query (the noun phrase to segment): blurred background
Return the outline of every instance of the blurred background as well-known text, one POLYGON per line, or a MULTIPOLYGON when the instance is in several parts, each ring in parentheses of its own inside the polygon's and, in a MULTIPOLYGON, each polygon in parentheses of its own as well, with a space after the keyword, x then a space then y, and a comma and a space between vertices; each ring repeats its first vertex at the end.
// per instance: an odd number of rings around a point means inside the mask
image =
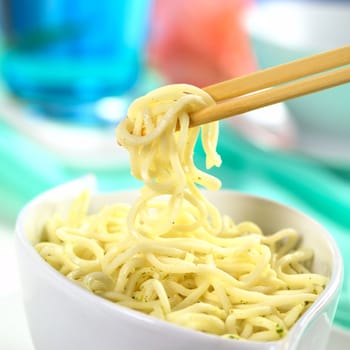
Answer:
MULTIPOLYGON (((39 193, 59 184, 89 173, 96 174, 101 191, 140 187, 139 183, 130 176, 127 154, 116 144, 114 130, 120 119, 126 115, 128 106, 133 99, 163 84, 183 82, 201 87, 328 49, 350 44, 350 1, 217 0, 128 0, 89 0, 0 0, 0 274, 5 277, 0 284, 0 314, 6 315, 7 328, 0 327, 0 347, 5 349, 30 349, 19 345, 28 335, 17 299, 18 285, 14 268, 13 231, 16 216, 23 205, 39 193), (16 332, 22 336, 13 338, 16 332)), ((350 273, 348 253, 350 246, 350 109, 348 102, 350 88, 348 84, 265 108, 222 122, 218 151, 223 157, 223 166, 211 172, 220 177, 224 187, 262 195, 300 209, 322 223, 333 234, 343 253, 345 263, 345 280, 335 325, 350 329, 350 273)), ((199 147, 195 155, 199 164, 204 164, 204 153, 199 147)))

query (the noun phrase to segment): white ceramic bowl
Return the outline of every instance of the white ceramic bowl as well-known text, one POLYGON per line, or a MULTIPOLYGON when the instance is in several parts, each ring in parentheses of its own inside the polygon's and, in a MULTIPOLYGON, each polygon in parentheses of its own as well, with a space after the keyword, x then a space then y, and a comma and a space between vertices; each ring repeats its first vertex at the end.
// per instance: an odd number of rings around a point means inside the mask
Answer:
MULTIPOLYGON (((39 241, 43 225, 48 218, 57 210, 66 210, 71 199, 87 187, 95 189, 94 178, 84 178, 54 189, 41 195, 28 204, 19 215, 16 227, 17 248, 25 310, 34 345, 36 350, 75 350, 79 349, 90 350, 102 349, 107 350, 117 349, 140 350, 183 350, 203 349, 231 350, 316 349, 323 349, 326 345, 340 292, 342 277, 342 263, 340 253, 332 237, 315 221, 301 213, 277 203, 268 200, 230 191, 221 191, 207 194, 223 212, 230 215, 237 221, 252 220, 260 225, 264 231, 270 232, 286 227, 293 227, 303 234, 303 245, 311 247, 315 250, 314 271, 329 275, 331 280, 325 290, 308 311, 300 319, 284 339, 268 343, 231 340, 190 330, 143 314, 102 299, 83 289, 60 274, 44 261, 33 248, 33 244, 39 241)), ((136 196, 136 192, 101 194, 97 193, 93 196, 91 210, 95 210, 105 204, 118 201, 129 202, 136 196)))
MULTIPOLYGON (((247 27, 260 68, 265 68, 288 62, 318 52, 350 44, 350 3, 333 1, 320 2, 316 1, 271 1, 256 6, 247 14, 247 27)), ((347 145, 350 146, 350 109, 349 104, 350 84, 344 85, 288 101, 287 105, 290 109, 300 131, 326 139, 333 135, 330 147, 341 138, 348 141, 347 145)))

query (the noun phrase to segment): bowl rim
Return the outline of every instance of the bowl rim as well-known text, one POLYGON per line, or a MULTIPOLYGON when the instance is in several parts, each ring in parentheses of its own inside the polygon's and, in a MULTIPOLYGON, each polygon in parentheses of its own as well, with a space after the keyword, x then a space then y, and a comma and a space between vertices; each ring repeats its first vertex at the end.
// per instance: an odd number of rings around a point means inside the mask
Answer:
MULTIPOLYGON (((78 285, 61 274, 42 259, 26 236, 23 226, 28 210, 49 199, 58 197, 62 200, 72 199, 86 188, 91 189, 92 196, 99 196, 112 197, 124 194, 137 193, 139 189, 134 189, 104 193, 97 191, 96 177, 89 175, 52 188, 40 194, 27 203, 21 210, 18 215, 15 226, 15 235, 17 258, 18 259, 21 247, 37 266, 41 273, 53 281, 62 292, 78 299, 83 298, 102 309, 113 313, 117 312, 122 317, 134 322, 141 321, 144 326, 161 331, 167 330, 194 338, 210 340, 215 344, 219 341, 231 342, 234 340, 207 333, 196 331, 143 313, 123 306, 100 297, 78 285), (67 194, 62 196, 62 192, 67 194)), ((332 258, 332 272, 328 283, 325 289, 311 306, 308 311, 302 315, 289 331, 287 335, 279 340, 265 342, 244 340, 244 347, 249 344, 252 349, 260 349, 265 343, 267 347, 275 343, 278 349, 281 344, 292 341, 297 344, 308 324, 328 303, 339 292, 343 278, 343 260, 339 249, 334 239, 327 229, 312 218, 299 210, 279 202, 263 197, 244 192, 227 189, 221 189, 217 191, 209 191, 207 192, 227 193, 236 197, 239 196, 270 203, 280 206, 301 216, 320 227, 323 237, 329 246, 332 258)))

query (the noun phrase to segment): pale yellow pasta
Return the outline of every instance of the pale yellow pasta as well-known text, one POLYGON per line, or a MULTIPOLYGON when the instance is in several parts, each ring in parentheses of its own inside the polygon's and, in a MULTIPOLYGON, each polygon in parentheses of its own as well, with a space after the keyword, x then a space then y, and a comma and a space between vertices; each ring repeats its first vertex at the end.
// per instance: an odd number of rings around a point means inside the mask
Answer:
MULTIPOLYGON (((81 286, 102 297, 121 305, 179 325, 233 339, 261 341, 277 340, 284 336, 298 319, 323 290, 328 281, 326 277, 311 272, 308 267, 313 255, 312 250, 299 248, 299 234, 290 227, 266 236, 257 225, 251 222, 234 223, 231 218, 224 216, 205 198, 198 185, 216 191, 221 185, 219 180, 198 169, 193 162, 194 147, 200 132, 200 128, 189 128, 189 113, 214 103, 211 97, 200 89, 187 85, 173 85, 156 90, 134 102, 129 109, 128 116, 117 128, 118 142, 130 151, 132 175, 144 182, 139 198, 130 206, 120 203, 106 207, 95 213, 88 213, 89 193, 85 192, 74 201, 67 218, 57 214, 47 223, 41 242, 35 246, 40 255, 56 269, 81 286)), ((202 126, 201 136, 203 147, 207 157, 206 167, 220 166, 221 160, 216 151, 218 135, 218 123, 202 126)))

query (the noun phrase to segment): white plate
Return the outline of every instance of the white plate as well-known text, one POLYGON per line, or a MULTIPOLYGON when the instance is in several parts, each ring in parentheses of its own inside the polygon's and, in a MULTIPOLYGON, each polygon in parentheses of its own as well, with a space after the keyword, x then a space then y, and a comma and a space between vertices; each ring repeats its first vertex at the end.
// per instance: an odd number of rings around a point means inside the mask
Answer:
POLYGON ((296 146, 296 151, 316 159, 325 164, 334 168, 345 169, 350 169, 350 136, 342 137, 336 135, 316 133, 311 130, 300 130, 298 134, 298 142, 296 146))
MULTIPOLYGON (((128 167, 129 157, 125 149, 117 144, 115 136, 115 128, 113 125, 102 127, 84 127, 71 123, 65 123, 53 118, 45 117, 39 115, 29 110, 27 106, 17 101, 5 94, 0 94, 0 103, 2 107, 0 118, 10 126, 23 135, 31 139, 41 147, 51 152, 65 164, 75 168, 98 169, 128 167)), ((119 107, 116 105, 113 111, 119 107)))
POLYGON ((244 116, 237 118, 232 118, 231 123, 235 128, 239 132, 254 144, 265 149, 276 149, 294 153, 310 157, 330 167, 340 169, 350 169, 350 136, 345 136, 341 137, 330 133, 324 134, 316 130, 304 129, 299 129, 295 124, 292 116, 285 104, 280 103, 246 113, 244 116))
MULTIPOLYGON (((13 350, 35 350, 31 340, 28 327, 26 321, 20 293, 20 288, 17 270, 13 238, 13 234, 8 228, 0 227, 0 276, 5 283, 2 283, 0 290, 0 349, 13 350)), ((332 350, 345 350, 349 349, 350 339, 350 332, 337 328, 333 328, 327 349, 332 350)))

